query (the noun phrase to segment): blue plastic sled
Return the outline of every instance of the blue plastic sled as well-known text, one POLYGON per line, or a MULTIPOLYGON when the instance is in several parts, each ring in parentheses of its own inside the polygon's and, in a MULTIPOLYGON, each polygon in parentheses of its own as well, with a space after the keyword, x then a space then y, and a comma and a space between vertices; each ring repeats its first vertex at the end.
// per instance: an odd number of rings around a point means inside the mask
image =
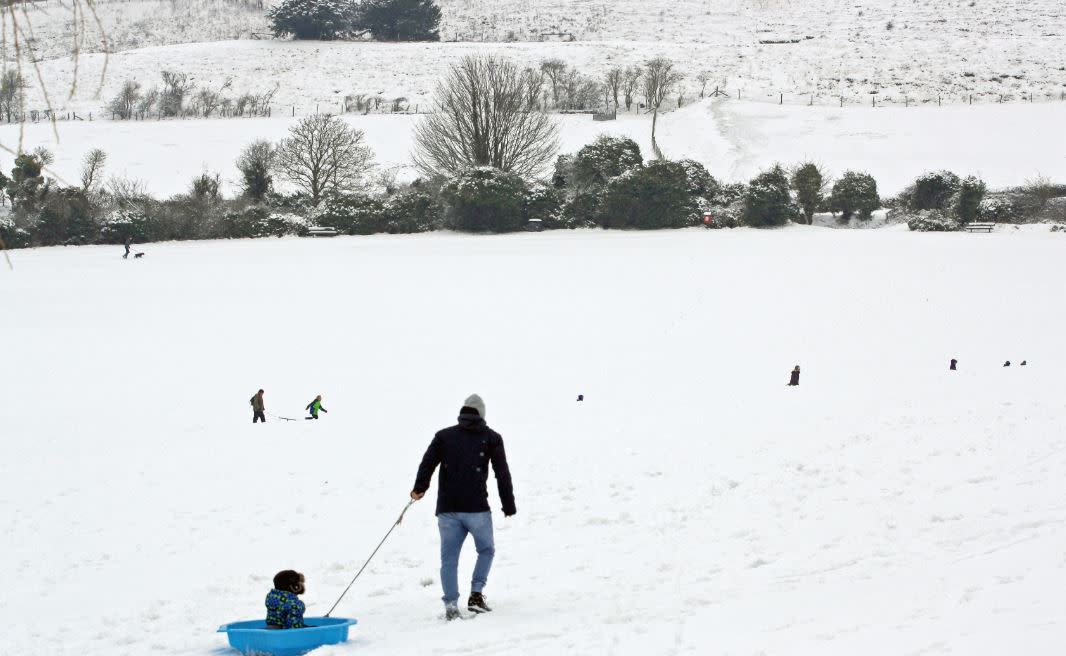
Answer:
POLYGON ((260 620, 236 622, 220 626, 218 631, 227 633, 230 646, 247 656, 301 656, 320 646, 342 643, 348 641, 349 627, 358 623, 356 619, 317 617, 305 618, 306 628, 296 629, 268 629, 265 620, 260 620))

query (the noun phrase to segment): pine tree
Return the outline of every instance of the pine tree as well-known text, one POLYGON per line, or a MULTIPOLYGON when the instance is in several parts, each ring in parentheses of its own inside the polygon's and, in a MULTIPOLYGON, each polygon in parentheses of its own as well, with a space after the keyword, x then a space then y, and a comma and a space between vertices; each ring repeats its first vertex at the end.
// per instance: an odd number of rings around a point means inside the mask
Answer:
POLYGON ((358 22, 359 29, 370 32, 374 39, 382 41, 440 41, 439 26, 441 18, 441 9, 431 0, 366 0, 360 7, 358 22))
POLYGON ((822 200, 822 193, 824 181, 822 173, 814 163, 807 162, 796 169, 791 178, 791 187, 796 193, 798 203, 803 212, 804 218, 808 225, 813 224, 813 216, 822 200))

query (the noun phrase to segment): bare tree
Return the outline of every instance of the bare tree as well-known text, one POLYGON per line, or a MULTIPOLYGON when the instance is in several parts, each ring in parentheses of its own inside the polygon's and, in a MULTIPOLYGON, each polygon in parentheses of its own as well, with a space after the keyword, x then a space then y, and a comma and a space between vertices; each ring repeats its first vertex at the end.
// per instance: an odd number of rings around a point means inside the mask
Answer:
POLYGON ((625 76, 625 72, 620 68, 616 67, 609 70, 605 77, 605 89, 609 92, 616 110, 619 105, 619 92, 622 87, 625 76))
POLYGON ((107 157, 106 153, 102 150, 98 148, 94 148, 87 153, 83 160, 81 175, 82 188, 85 192, 89 192, 95 184, 99 183, 107 157))
POLYGON ((164 70, 161 74, 163 82, 163 89, 159 97, 158 103, 160 111, 163 116, 176 116, 180 114, 184 106, 185 98, 195 85, 188 81, 187 75, 183 73, 176 73, 164 70))
POLYGON ((625 104, 627 111, 631 109, 636 91, 643 74, 641 67, 627 67, 623 73, 622 86, 625 104))
POLYGON ((110 110, 118 119, 125 120, 131 119, 142 96, 140 83, 133 80, 126 80, 123 84, 119 92, 112 100, 109 106, 110 110))
POLYGON ((136 114, 143 118, 149 116, 159 100, 160 94, 158 89, 152 88, 143 94, 136 106, 136 114))
POLYGON ((663 159, 655 138, 658 111, 666 97, 670 94, 671 90, 682 80, 682 76, 677 72, 673 70, 673 62, 663 57, 657 57, 647 62, 643 80, 643 89, 647 110, 653 113, 652 132, 652 144, 653 150, 658 158, 663 159))
POLYGON ((365 177, 372 165, 373 154, 370 148, 364 144, 364 132, 352 128, 339 118, 323 114, 316 114, 302 120, 290 129, 289 137, 281 141, 276 149, 278 171, 292 183, 311 197, 312 203, 317 204, 325 194, 354 191, 362 187, 365 177))
POLYGON ((0 75, 0 111, 8 123, 20 116, 21 109, 24 103, 26 84, 21 74, 15 68, 6 68, 0 75))
POLYGON ((553 105, 558 107, 559 103, 559 94, 560 86, 568 67, 561 59, 553 58, 541 62, 540 68, 550 83, 552 91, 552 97, 553 105))
POLYGON ((469 166, 489 166, 521 175, 533 175, 541 171, 558 150, 558 129, 554 121, 542 110, 530 104, 521 75, 514 63, 491 56, 468 56, 453 67, 437 88, 437 111, 425 117, 415 129, 414 161, 421 170, 430 175, 452 175, 469 166))
POLYGON ((236 163, 242 179, 242 190, 245 196, 257 201, 262 200, 272 187, 273 181, 271 173, 275 164, 276 151, 274 145, 265 140, 258 140, 251 143, 243 149, 236 163))
POLYGON ((527 107, 534 108, 539 107, 539 103, 545 80, 545 75, 543 71, 531 68, 528 68, 523 71, 523 81, 525 86, 526 100, 527 107))
POLYGON ((711 73, 704 71, 698 74, 696 78, 697 81, 700 85, 700 89, 699 96, 701 99, 705 97, 706 88, 709 82, 712 78, 711 73))

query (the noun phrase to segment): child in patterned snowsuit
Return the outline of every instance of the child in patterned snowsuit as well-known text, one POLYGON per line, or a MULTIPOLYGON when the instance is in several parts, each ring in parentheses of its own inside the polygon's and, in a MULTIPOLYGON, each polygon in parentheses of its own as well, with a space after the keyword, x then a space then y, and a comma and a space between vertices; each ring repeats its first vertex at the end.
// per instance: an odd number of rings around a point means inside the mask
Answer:
POLYGON ((304 628, 303 616, 305 611, 305 605, 297 596, 305 592, 304 575, 292 570, 284 570, 274 576, 274 587, 266 597, 265 603, 267 610, 266 622, 269 628, 285 629, 304 628))

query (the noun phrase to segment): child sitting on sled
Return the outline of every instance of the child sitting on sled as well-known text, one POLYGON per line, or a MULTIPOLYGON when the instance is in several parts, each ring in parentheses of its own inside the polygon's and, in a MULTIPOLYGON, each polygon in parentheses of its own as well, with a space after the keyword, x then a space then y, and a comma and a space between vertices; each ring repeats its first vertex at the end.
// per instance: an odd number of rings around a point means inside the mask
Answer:
POLYGON ((268 628, 285 629, 304 628, 303 618, 305 610, 305 604, 297 597, 305 592, 305 582, 304 575, 293 570, 284 570, 276 574, 273 580, 274 587, 267 596, 265 602, 267 610, 267 616, 266 621, 268 628))

